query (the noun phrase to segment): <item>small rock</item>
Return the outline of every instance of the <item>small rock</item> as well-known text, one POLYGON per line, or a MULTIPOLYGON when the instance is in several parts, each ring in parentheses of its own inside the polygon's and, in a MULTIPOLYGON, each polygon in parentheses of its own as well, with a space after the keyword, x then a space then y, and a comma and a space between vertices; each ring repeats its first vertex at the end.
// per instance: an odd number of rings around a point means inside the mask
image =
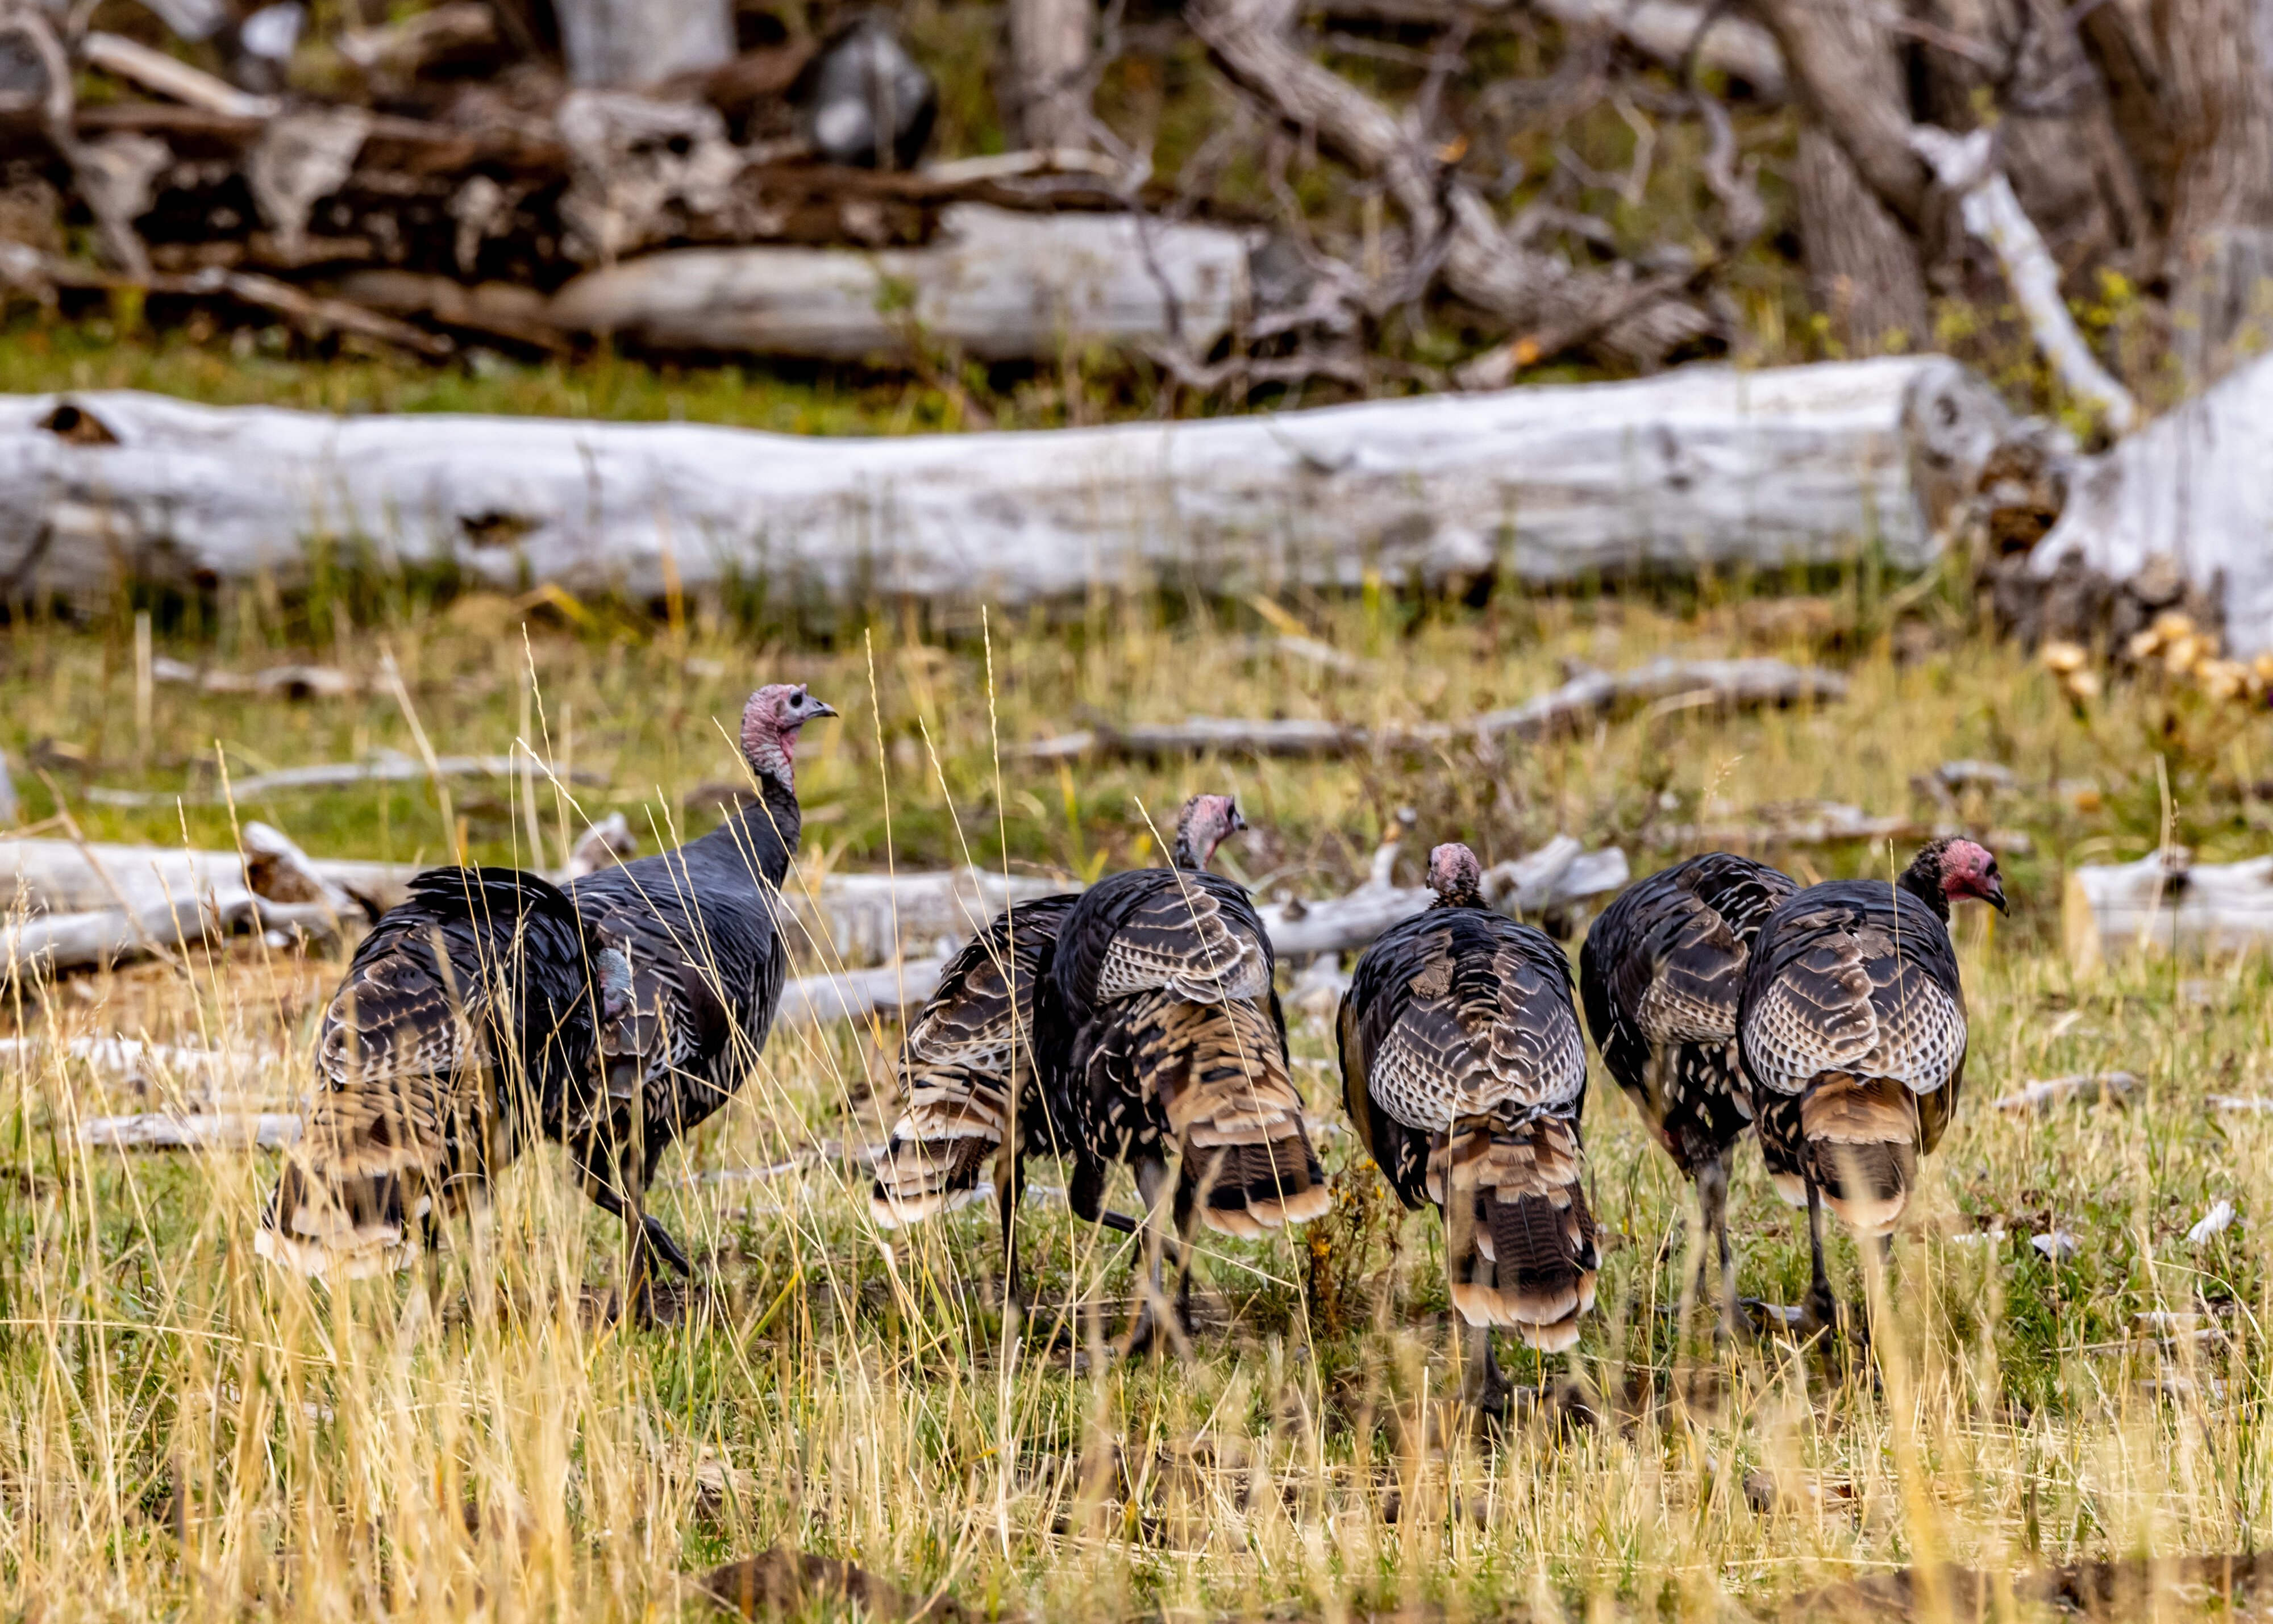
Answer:
POLYGON ((2062 1263, 2071 1261, 2080 1254, 2080 1241, 2070 1232, 2058 1228, 2032 1237, 2030 1244, 2038 1254, 2053 1263, 2062 1263))
POLYGON ((2230 1228, 2237 1215, 2233 1204, 2228 1200, 2221 1199, 2214 1204, 2205 1216, 2189 1230, 2187 1239, 2192 1245, 2199 1247, 2230 1228))

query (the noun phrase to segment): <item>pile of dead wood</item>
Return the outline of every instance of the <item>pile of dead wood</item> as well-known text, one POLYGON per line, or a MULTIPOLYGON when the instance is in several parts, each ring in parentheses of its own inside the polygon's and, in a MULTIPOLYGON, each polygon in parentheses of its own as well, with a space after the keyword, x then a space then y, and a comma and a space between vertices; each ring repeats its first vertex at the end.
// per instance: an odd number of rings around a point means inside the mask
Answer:
POLYGON ((45 303, 136 288, 156 307, 237 312, 441 358, 471 341, 521 353, 561 351, 589 334, 614 334, 654 347, 922 363, 935 350, 998 361, 1055 356, 1068 341, 1186 340, 1204 352, 1246 309, 1247 240, 1237 231, 1135 213, 1143 178, 1089 150, 1039 151, 911 168, 929 128, 932 86, 880 14, 821 42, 694 57, 706 64, 634 90, 607 82, 570 84, 522 59, 504 6, 453 3, 332 41, 356 72, 335 99, 256 93, 184 59, 194 48, 148 13, 139 38, 14 0, 0 6, 0 119, 18 153, 0 192, 0 286, 45 303), (837 129, 832 111, 872 101, 880 79, 905 87, 903 117, 884 140, 837 129), (78 226, 91 228, 99 263, 64 251, 78 226))

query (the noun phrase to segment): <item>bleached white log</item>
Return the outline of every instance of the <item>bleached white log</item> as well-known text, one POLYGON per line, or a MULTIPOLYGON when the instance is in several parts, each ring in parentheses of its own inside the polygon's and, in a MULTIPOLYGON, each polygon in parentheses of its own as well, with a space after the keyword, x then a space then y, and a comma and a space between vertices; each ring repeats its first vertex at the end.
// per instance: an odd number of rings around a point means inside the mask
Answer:
POLYGON ((2038 348, 2071 393, 2098 407, 2111 430, 2127 433, 2138 419, 2137 405, 2128 391, 2103 368, 2075 324, 2060 289, 2059 266, 1992 155, 1994 131, 1985 126, 1962 136, 1929 125, 1916 125, 1909 131, 1909 144, 1934 172, 1941 185, 1958 198, 1961 219, 1967 231, 1992 251, 2038 348))
POLYGON ((964 868, 947 872, 828 874, 813 891, 792 878, 783 898, 799 923, 791 927, 791 945, 805 953, 821 942, 842 962, 873 962, 895 956, 901 947, 928 949, 945 939, 961 942, 977 934, 1001 910, 1013 903, 1079 888, 1078 883, 964 868))
POLYGON ((1763 97, 1780 98, 1786 93, 1784 63, 1774 36, 1757 24, 1715 10, 1660 0, 1534 0, 1538 9, 1563 22, 1617 30, 1642 52, 1669 67, 1678 67, 1694 46, 1703 66, 1744 79, 1763 97))
POLYGON ((1238 232, 1198 223, 1141 223, 1134 215, 1077 213, 1036 214, 965 203, 944 210, 939 236, 925 246, 874 251, 768 245, 664 251, 587 273, 565 286, 549 305, 549 320, 559 328, 615 334, 649 346, 844 361, 904 355, 914 341, 992 362, 1046 360, 1090 341, 1136 344, 1182 336, 1203 354, 1246 311, 1248 243, 1238 232))
POLYGON ((1979 829, 1951 822, 1929 822, 1900 816, 1875 816, 1851 804, 1819 802, 1787 809, 1775 820, 1746 823, 1727 822, 1671 826, 1657 832, 1662 845, 1699 850, 1722 849, 1746 851, 1872 842, 1909 846, 1936 838, 1964 836, 1999 854, 2026 855, 2032 850, 2032 841, 2026 832, 1995 828, 1979 829))
POLYGON ((2030 1112, 2074 1099, 2090 1097, 2112 1101, 2125 1098, 2138 1087, 2138 1078, 2129 1072, 2074 1074, 2029 1082, 2018 1090, 1994 1101, 1996 1110, 2011 1112, 2030 1112))
POLYGON ((1359 584, 1368 573, 1439 583, 1491 569, 1541 582, 1621 572, 1838 561, 1875 543, 1899 567, 1921 567, 1937 555, 1936 522, 1971 489, 2010 421, 1986 385, 1948 359, 1926 355, 1757 371, 1705 366, 1635 381, 1365 403, 1302 413, 1069 430, 887 438, 803 438, 705 426, 382 415, 343 418, 264 408, 213 408, 128 392, 71 396, 117 443, 88 445, 43 430, 58 396, 0 397, 0 568, 26 592, 111 593, 120 571, 151 580, 302 578, 308 537, 365 536, 381 558, 450 565, 470 580, 519 592, 535 581, 651 598, 737 581, 785 594, 1018 602, 1165 582, 1211 593, 1359 584))
POLYGON ((2273 356, 2258 358, 2131 435, 2078 472, 2059 520, 2030 555, 2030 569, 2049 575, 2070 552, 2090 567, 2121 580, 2134 576, 2157 554, 2173 558, 2191 582, 2207 590, 2222 585, 2228 647, 2244 656, 2273 650, 2273 356))
POLYGON ((2228 864, 2190 864, 2183 852, 2173 852, 2168 864, 2160 852, 2126 865, 2082 865, 2069 871, 2064 899, 2063 923, 2068 954, 2077 969, 2092 969, 2116 954, 2145 947, 2224 953, 2273 945, 2273 856, 2228 864))
POLYGON ((297 1142, 303 1129, 302 1118, 294 1113, 224 1113, 184 1116, 162 1113, 143 1113, 128 1116, 88 1119, 80 1124, 79 1141, 84 1145, 126 1149, 280 1149, 297 1142))

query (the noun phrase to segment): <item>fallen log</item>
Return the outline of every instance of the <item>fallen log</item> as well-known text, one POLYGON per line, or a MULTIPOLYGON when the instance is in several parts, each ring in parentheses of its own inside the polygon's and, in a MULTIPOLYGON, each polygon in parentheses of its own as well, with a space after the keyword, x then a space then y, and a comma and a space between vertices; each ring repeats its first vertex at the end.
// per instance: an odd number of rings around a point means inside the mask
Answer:
POLYGON ((1245 314, 1249 298, 1246 241, 1220 227, 1189 223, 1147 225, 1133 215, 1078 213, 1036 216, 974 204, 947 208, 938 237, 923 246, 865 251, 775 245, 665 251, 589 272, 566 285, 544 308, 544 319, 556 328, 631 339, 650 348, 727 351, 821 360, 906 359, 925 346, 993 363, 1057 357, 1069 343, 1161 341, 1179 334, 1203 354, 1245 314))
POLYGON ((1663 658, 1622 673, 1582 672, 1554 691, 1518 707, 1490 712, 1460 722, 1372 730, 1322 719, 1189 718, 1179 723, 1097 726, 1020 746, 1012 752, 1024 759, 1051 762, 1094 754, 1143 757, 1204 752, 1307 757, 1433 750, 1463 738, 1542 740, 1638 702, 1675 700, 1734 710, 1843 700, 1848 683, 1837 674, 1769 659, 1683 661, 1663 658))
POLYGON ((417 759, 393 751, 379 751, 362 762, 325 763, 281 769, 232 781, 226 792, 145 791, 93 785, 83 791, 86 798, 99 805, 133 807, 172 805, 178 800, 192 805, 221 805, 281 792, 334 789, 369 782, 424 782, 433 776, 516 778, 532 769, 541 777, 560 776, 563 782, 591 785, 605 783, 601 775, 582 770, 561 774, 547 764, 515 755, 439 758, 431 768, 417 759))
POLYGON ((1871 815, 1851 804, 1814 803, 1804 816, 1786 816, 1773 821, 1744 823, 1728 822, 1671 826, 1654 832, 1653 843, 1662 849, 1752 851, 1858 843, 1891 843, 1901 848, 1933 839, 1964 836, 2001 855, 2026 855, 2033 849, 2032 839, 2022 831, 1968 827, 1953 822, 1927 822, 1903 817, 1871 815))
POLYGON ((2137 1089, 2139 1080, 2134 1074, 2119 1071, 2108 1073, 2082 1074, 2028 1082, 2022 1089, 1996 1100, 1992 1108, 2007 1112, 2028 1113, 2075 1099, 2093 1098, 2104 1102, 2121 1101, 2137 1089))
POLYGON ((2273 532, 2273 484, 2262 473, 2273 460, 2273 357, 2260 357, 2128 436, 2104 456, 2086 461, 2068 481, 2070 495, 2057 523, 2029 555, 2030 573, 2049 578, 2071 560, 2120 582, 2130 580, 2160 560, 2174 561, 2184 580, 2207 593, 2222 593, 2229 651, 2246 657, 2273 650, 2273 550, 2264 539, 2273 532))
POLYGON ((2119 865, 2082 865, 2069 871, 2063 902, 2063 927, 2068 957, 2078 970, 2095 969, 2115 954, 2149 948, 2212 953, 2240 952, 2273 943, 2273 856, 2228 864, 2194 864, 2181 849, 2119 865))
POLYGON ((190 1114, 150 1113, 89 1119, 81 1123, 79 1136, 82 1145, 124 1149, 281 1149, 298 1141, 304 1125, 298 1113, 261 1113, 190 1114))
POLYGON ((1001 874, 972 867, 940 872, 876 873, 829 873, 814 887, 792 878, 783 897, 796 921, 791 939, 801 950, 824 942, 840 962, 873 962, 895 957, 907 946, 930 947, 945 939, 959 943, 977 934, 996 914, 1013 903, 1079 888, 1077 882, 1001 874))
POLYGON ((1938 554, 1937 526, 1973 489, 2011 423, 1992 392, 1954 362, 1927 355, 1757 371, 1702 366, 1642 380, 1376 402, 1266 416, 1051 431, 883 438, 805 438, 705 426, 210 408, 134 393, 0 398, 0 579, 19 593, 110 594, 120 574, 173 582, 304 578, 301 539, 350 534, 503 590, 548 583, 650 599, 738 582, 789 596, 1028 602, 1115 587, 1244 593, 1292 583, 1355 588, 1369 573, 1432 586, 1502 573, 1544 583, 1624 573, 1837 562, 1874 545, 1897 567, 1921 568, 1938 554))

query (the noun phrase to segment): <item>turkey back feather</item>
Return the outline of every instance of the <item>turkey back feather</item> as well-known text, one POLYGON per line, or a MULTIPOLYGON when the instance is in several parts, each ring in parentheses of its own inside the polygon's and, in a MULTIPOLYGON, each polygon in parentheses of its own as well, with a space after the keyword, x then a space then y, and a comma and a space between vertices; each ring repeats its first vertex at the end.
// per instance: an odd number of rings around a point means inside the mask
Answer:
POLYGON ((1876 881, 1842 881, 1806 888, 1782 905, 1762 930, 1746 979, 1739 1016, 1739 1044, 1769 1171, 1784 1199, 1804 1205, 1811 1179, 1845 1222, 1866 1234, 1885 1234, 1897 1224, 1915 1183, 1918 1156, 1932 1149, 1955 1107, 1968 1046, 1967 1016, 1959 970, 1945 921, 1933 907, 1905 887, 1876 881))
POLYGON ((320 1026, 316 1058, 319 1083, 302 1139, 290 1155, 254 1239, 259 1254, 308 1274, 368 1275, 408 1262, 421 1244, 414 1225, 436 1223, 484 1194, 491 1173, 536 1134, 556 1134, 591 1092, 596 1004, 591 973, 596 949, 566 894, 538 877, 506 869, 432 870, 414 879, 408 895, 360 944, 320 1026))
POLYGON ((1577 1321, 1593 1304, 1599 1262, 1593 1220, 1584 1193, 1581 1133, 1587 1069, 1566 958, 1546 934, 1479 907, 1437 906, 1384 932, 1360 959, 1339 1014, 1345 1095, 1370 1155, 1408 1208, 1434 1203, 1445 1211, 1452 1301, 1470 1324, 1507 1326, 1542 1350, 1564 1349, 1577 1337, 1577 1321))
POLYGON ((1769 916, 1796 888, 1789 876, 1742 857, 1714 852, 1689 859, 1644 879, 1620 894, 1590 929, 1581 954, 1580 984, 1587 1022, 1609 1072, 1685 1176, 1694 1177, 1699 1164, 1721 1155, 1751 1124, 1751 1102, 1736 1048, 1737 1016, 1752 944, 1769 916))
POLYGON ((1181 1169, 1176 1205, 1219 1232, 1246 1237, 1324 1215, 1332 1203, 1287 1064, 1284 1019, 1272 984, 1275 963, 1269 939, 1245 891, 1232 881, 1198 869, 1142 869, 1110 876, 1080 896, 1060 934, 1039 1016, 1055 1117, 1078 1140, 1076 1206, 1098 1201, 1106 1163, 1177 1150, 1181 1169))

